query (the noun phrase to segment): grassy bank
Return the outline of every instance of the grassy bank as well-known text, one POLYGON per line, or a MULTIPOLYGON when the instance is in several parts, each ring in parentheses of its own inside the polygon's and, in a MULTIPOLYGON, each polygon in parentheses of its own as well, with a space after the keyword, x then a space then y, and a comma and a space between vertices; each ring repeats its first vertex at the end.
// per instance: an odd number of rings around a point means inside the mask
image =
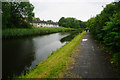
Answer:
POLYGON ((71 31, 73 29, 69 28, 58 27, 54 27, 48 28, 49 27, 45 27, 43 28, 39 28, 25 29, 8 29, 2 30, 2 37, 3 39, 10 38, 17 38, 29 36, 38 35, 48 34, 52 33, 59 32, 71 31))
POLYGON ((71 60, 70 56, 72 51, 76 48, 80 41, 83 37, 85 33, 85 32, 82 33, 76 36, 73 40, 62 47, 55 52, 52 53, 47 59, 48 60, 43 61, 34 69, 28 72, 25 76, 23 75, 20 76, 20 78, 55 78, 59 77, 59 74, 65 70, 68 64, 71 60))

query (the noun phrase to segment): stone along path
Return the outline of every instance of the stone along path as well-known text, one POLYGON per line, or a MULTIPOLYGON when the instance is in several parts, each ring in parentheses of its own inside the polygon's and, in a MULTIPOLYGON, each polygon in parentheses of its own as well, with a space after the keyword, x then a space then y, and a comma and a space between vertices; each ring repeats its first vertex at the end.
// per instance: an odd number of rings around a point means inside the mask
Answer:
POLYGON ((81 43, 80 42, 80 47, 81 47, 79 51, 75 57, 74 58, 74 62, 71 63, 69 67, 71 68, 67 69, 65 75, 64 73, 64 78, 115 78, 115 73, 114 73, 112 68, 110 64, 111 63, 109 63, 106 61, 104 52, 101 51, 98 46, 94 41, 91 36, 89 32, 87 32, 84 37, 81 43))

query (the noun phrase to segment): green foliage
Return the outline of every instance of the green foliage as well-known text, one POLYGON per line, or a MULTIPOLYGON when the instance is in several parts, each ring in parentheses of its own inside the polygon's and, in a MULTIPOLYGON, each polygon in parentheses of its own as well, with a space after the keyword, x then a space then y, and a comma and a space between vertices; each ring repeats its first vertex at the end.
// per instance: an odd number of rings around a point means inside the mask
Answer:
POLYGON ((85 26, 85 22, 83 22, 74 18, 66 18, 62 17, 59 21, 58 24, 61 26, 68 28, 76 28, 76 29, 80 28, 84 28, 85 26))
POLYGON ((111 49, 115 52, 120 52, 120 26, 119 28, 120 24, 120 13, 117 13, 112 16, 114 17, 110 19, 110 22, 107 22, 106 26, 104 26, 103 30, 105 31, 106 35, 104 37, 104 44, 108 46, 110 46, 111 49))
MULTIPOLYGON (((114 2, 110 4, 108 4, 100 14, 95 17, 90 19, 87 21, 87 25, 89 28, 91 33, 94 35, 95 39, 96 39, 112 50, 113 54, 113 58, 112 60, 114 64, 114 62, 116 63, 120 62, 120 1, 118 2, 114 2)), ((120 66, 120 63, 119 64, 120 66)))
POLYGON ((112 63, 116 63, 119 64, 120 62, 120 53, 117 53, 113 55, 112 63), (119 62, 118 63, 118 61, 119 61, 119 62))
POLYGON ((4 28, 24 28, 25 27, 26 28, 31 27, 28 22, 29 20, 31 23, 32 19, 33 21, 34 13, 32 12, 34 8, 33 5, 28 2, 3 2, 2 5, 2 21, 3 25, 2 25, 4 30, 4 28))
POLYGON ((33 19, 34 20, 40 21, 40 18, 38 17, 33 19))
POLYGON ((14 29, 16 28, 12 29, 4 29, 2 32, 2 36, 3 40, 5 38, 18 38, 27 36, 40 35, 53 33, 58 32, 62 32, 74 30, 70 28, 58 27, 50 27, 52 28, 47 27, 41 28, 37 28, 33 27, 32 29, 23 29, 25 28, 21 29, 14 29))
POLYGON ((51 20, 47 20, 47 22, 54 22, 51 20))

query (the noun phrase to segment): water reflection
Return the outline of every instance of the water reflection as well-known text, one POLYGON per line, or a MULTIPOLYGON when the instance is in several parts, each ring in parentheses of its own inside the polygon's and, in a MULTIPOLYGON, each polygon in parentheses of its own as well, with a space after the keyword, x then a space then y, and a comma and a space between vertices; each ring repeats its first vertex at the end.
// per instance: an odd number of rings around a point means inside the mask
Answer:
POLYGON ((60 40, 62 43, 71 41, 78 33, 79 35, 79 32, 73 31, 75 32, 71 32, 70 35, 69 35, 65 37, 60 40))
POLYGON ((3 41, 2 48, 2 64, 3 62, 2 66, 3 74, 2 73, 3 77, 12 76, 14 75, 12 74, 16 75, 21 73, 21 71, 25 70, 25 68, 30 66, 32 61, 34 60, 34 56, 35 52, 33 50, 34 47, 32 46, 34 45, 32 39, 29 39, 25 40, 15 40, 3 41))
POLYGON ((33 67, 37 65, 35 64, 37 64, 41 61, 47 59, 47 57, 53 52, 51 51, 55 51, 65 44, 67 42, 62 43, 61 44, 60 39, 64 37, 69 35, 71 33, 63 33, 65 34, 61 33, 57 33, 55 34, 50 35, 39 37, 37 37, 33 39, 33 42, 35 46, 34 47, 35 55, 35 59, 32 63, 32 64, 31 68, 35 68, 33 67))
POLYGON ((14 75, 19 75, 24 71, 34 68, 36 65, 36 64, 40 63, 43 59, 47 59, 47 58, 51 53, 51 52, 56 50, 58 49, 66 43, 66 41, 65 41, 61 43, 61 41, 60 40, 65 37, 70 35, 70 33, 56 33, 52 34, 46 35, 34 37, 23 39, 4 40, 3 39, 2 48, 2 69, 3 71, 2 76, 4 77, 8 77, 8 76, 12 77, 14 73, 14 75))

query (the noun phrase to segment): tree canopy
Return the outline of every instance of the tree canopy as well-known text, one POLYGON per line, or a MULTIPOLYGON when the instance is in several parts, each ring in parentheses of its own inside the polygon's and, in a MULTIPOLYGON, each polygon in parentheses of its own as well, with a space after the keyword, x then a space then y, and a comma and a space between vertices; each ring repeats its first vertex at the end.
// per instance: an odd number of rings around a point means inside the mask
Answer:
POLYGON ((84 28, 85 26, 85 22, 83 22, 80 20, 78 20, 74 18, 69 17, 67 18, 62 17, 59 21, 58 23, 60 27, 61 26, 68 28, 84 28))
POLYGON ((38 17, 33 19, 34 20, 40 21, 40 18, 38 17))
POLYGON ((2 5, 2 20, 3 26, 2 24, 3 28, 26 28, 31 26, 27 23, 28 21, 31 22, 33 20, 34 14, 33 12, 34 6, 28 2, 3 2, 2 5))
POLYGON ((51 20, 47 20, 47 22, 54 22, 51 20))

